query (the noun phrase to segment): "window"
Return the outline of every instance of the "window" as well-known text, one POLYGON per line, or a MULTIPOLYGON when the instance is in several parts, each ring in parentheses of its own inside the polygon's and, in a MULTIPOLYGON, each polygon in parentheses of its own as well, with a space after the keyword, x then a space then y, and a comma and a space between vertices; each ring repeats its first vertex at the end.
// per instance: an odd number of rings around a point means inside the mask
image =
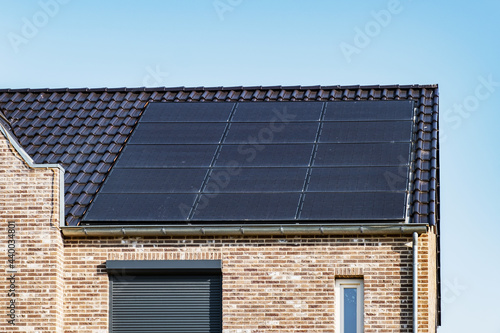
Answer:
POLYGON ((106 266, 110 279, 110 333, 138 332, 155 332, 218 333, 222 332, 222 287, 221 264, 218 260, 147 260, 143 261, 107 261, 106 266))
POLYGON ((364 331, 363 326, 363 314, 364 310, 363 301, 363 279, 337 279, 335 292, 336 298, 336 332, 345 333, 361 333, 364 331))

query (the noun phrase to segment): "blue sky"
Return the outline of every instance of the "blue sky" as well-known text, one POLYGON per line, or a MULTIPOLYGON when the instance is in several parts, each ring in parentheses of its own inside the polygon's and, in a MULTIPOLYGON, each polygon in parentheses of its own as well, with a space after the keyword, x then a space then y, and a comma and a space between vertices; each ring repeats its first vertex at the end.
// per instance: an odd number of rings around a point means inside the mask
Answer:
POLYGON ((496 257, 500 252, 500 222, 495 208, 499 201, 497 172, 500 168, 497 128, 500 118, 500 45, 498 41, 500 1, 467 2, 445 1, 378 0, 351 2, 344 1, 244 0, 139 1, 52 0, 30 1, 0 0, 0 88, 184 86, 380 84, 439 84, 441 123, 441 189, 443 292, 443 325, 438 332, 500 332, 498 321, 500 290, 496 285, 500 271, 496 257))

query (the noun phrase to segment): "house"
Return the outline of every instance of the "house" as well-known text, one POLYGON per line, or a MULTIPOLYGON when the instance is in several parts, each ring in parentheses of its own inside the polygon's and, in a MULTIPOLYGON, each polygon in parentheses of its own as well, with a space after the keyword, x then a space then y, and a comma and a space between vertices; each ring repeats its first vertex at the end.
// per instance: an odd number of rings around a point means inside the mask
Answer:
POLYGON ((358 86, 69 89, 0 89, 0 238, 2 270, 1 330, 29 332, 330 332, 435 332, 440 320, 438 89, 436 85, 388 86, 358 86))

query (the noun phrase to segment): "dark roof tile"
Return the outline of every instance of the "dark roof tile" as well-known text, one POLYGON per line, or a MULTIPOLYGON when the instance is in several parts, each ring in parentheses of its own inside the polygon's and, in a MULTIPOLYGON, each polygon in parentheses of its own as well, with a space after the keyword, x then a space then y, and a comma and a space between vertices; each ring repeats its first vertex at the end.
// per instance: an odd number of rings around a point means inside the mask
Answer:
POLYGON ((101 111, 105 110, 108 104, 106 102, 102 101, 97 101, 99 102, 96 102, 95 106, 95 110, 101 111))
POLYGON ((83 190, 83 192, 87 194, 86 198, 88 198, 89 195, 92 196, 96 194, 100 186, 100 184, 88 183, 87 183, 83 190))
POLYGON ((66 222, 69 225, 76 225, 78 224, 86 209, 88 204, 82 204, 76 200, 79 198, 74 199, 74 204, 69 207, 68 208, 70 209, 67 209, 66 222))
POLYGON ((69 104, 68 108, 72 110, 80 110, 83 104, 83 103, 75 101, 74 101, 69 104))
POLYGON ((90 181, 89 180, 91 176, 92 175, 84 172, 80 172, 75 178, 74 181, 75 181, 81 184, 85 184, 90 181))
POLYGON ((116 159, 117 155, 109 152, 106 152, 102 158, 102 162, 103 161, 106 163, 114 163, 114 162, 116 159))
POLYGON ((135 117, 126 117, 123 122, 123 126, 127 127, 129 129, 134 126, 137 122, 137 118, 135 117))
MULTIPOLYGON (((113 142, 113 135, 103 134, 99 137, 98 142, 100 142, 101 144, 105 144, 107 145, 113 142)), ((120 135, 119 135, 120 137, 122 136, 120 135)))
POLYGON ((112 139, 112 143, 118 144, 122 144, 126 142, 127 138, 128 137, 122 134, 118 134, 112 139))
POLYGON ((49 144, 50 146, 54 146, 57 141, 58 140, 54 137, 55 141, 54 139, 53 142, 49 142, 47 141, 47 137, 39 136, 31 137, 27 136, 23 136, 20 142, 24 145, 25 139, 26 141, 26 146, 32 145, 37 146, 39 146, 45 143, 49 144))
POLYGON ((95 173, 94 173, 97 167, 97 165, 96 163, 86 162, 83 166, 81 165, 78 167, 80 168, 79 171, 91 174, 91 181, 93 177, 102 177, 101 174, 95 173))
POLYGON ((70 193, 81 193, 86 185, 87 184, 82 184, 77 182, 73 182, 67 189, 67 191, 70 193))
POLYGON ((109 126, 105 129, 104 133, 108 134, 109 135, 115 135, 117 132, 118 134, 119 128, 115 126, 109 126))
POLYGON ((71 163, 71 164, 64 166, 65 172, 65 180, 69 175, 74 174, 78 174, 82 169, 82 165, 77 163, 71 163))
POLYGON ((52 146, 50 146, 44 143, 39 147, 36 150, 38 153, 46 155, 50 153, 54 147, 52 146))
POLYGON ((17 92, 11 97, 11 101, 17 104, 17 103, 21 102, 26 95, 27 94, 29 94, 29 92, 26 92, 26 94, 24 94, 21 92, 17 92))
POLYGON ((97 184, 101 184, 105 177, 105 175, 101 173, 92 173, 92 174, 89 180, 94 183, 97 184))
POLYGON ((67 145, 59 144, 59 143, 55 145, 52 151, 53 152, 56 154, 63 154, 67 151, 68 147, 67 145))
MULTIPOLYGON (((90 154, 90 155, 85 153, 79 152, 74 157, 74 162, 81 164, 83 164, 90 160, 91 162, 91 156, 94 154, 90 154)), ((97 158, 96 160, 98 160, 97 158)))
POLYGON ((74 205, 78 196, 72 193, 67 190, 65 196, 65 205, 66 207, 70 207, 74 205))
POLYGON ((94 147, 94 145, 90 142, 86 141, 84 145, 79 146, 78 151, 82 153, 89 154, 93 151, 95 150, 94 147))
MULTIPOLYGON (((83 188, 82 188, 80 196, 76 199, 76 203, 82 206, 84 206, 88 205, 91 201, 93 197, 94 196, 89 196, 88 193, 83 191, 83 188)), ((96 193, 91 193, 94 194, 96 193)))
POLYGON ((79 161, 75 160, 75 156, 76 158, 77 154, 72 154, 68 152, 67 152, 60 156, 59 159, 56 161, 63 164, 64 165, 69 165, 75 163, 76 165, 80 164, 79 161))
POLYGON ((107 163, 103 162, 100 162, 96 167, 96 171, 102 174, 107 174, 111 167, 112 166, 107 163))
POLYGON ((30 105, 30 109, 34 111, 38 111, 42 110, 44 103, 35 102, 30 105))
POLYGON ((90 161, 90 162, 98 164, 99 163, 103 160, 103 155, 106 151, 106 147, 104 145, 98 144, 94 150, 94 152, 87 156, 86 155, 86 160, 90 161))
POLYGON ((34 136, 38 131, 40 129, 36 127, 29 127, 25 130, 24 130, 23 134, 30 137, 34 136))

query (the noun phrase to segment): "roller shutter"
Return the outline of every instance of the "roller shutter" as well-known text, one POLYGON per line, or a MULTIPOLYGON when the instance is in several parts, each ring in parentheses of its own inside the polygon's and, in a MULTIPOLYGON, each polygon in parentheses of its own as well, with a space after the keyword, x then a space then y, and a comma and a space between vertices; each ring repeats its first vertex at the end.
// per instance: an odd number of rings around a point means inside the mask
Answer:
POLYGON ((175 275, 147 274, 127 275, 110 275, 110 332, 114 333, 147 332, 222 332, 222 279, 220 274, 175 275))

